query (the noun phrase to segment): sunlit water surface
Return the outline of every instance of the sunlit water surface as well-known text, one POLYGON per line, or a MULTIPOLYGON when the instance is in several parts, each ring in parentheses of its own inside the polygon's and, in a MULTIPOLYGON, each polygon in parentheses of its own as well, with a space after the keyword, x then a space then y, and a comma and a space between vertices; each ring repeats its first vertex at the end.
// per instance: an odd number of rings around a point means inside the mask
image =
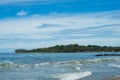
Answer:
MULTIPOLYGON (((24 54, 6 53, 1 53, 0 56, 0 80, 106 80, 115 76, 120 75, 120 57, 118 56, 113 57, 113 56, 100 57, 96 57, 95 54, 103 54, 101 53, 54 53, 46 54, 48 53, 38 54, 24 54)), ((109 54, 111 54, 111 52, 106 53, 109 54)), ((120 54, 120 53, 116 53, 119 54, 120 54)), ((103 53, 105 53, 104 51, 103 53)))

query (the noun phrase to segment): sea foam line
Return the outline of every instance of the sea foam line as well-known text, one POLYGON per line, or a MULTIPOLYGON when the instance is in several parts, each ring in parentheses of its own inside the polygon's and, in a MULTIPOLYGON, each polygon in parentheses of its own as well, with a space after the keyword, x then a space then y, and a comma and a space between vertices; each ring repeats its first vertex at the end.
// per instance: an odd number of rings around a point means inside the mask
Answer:
POLYGON ((52 76, 52 78, 55 78, 61 80, 76 80, 84 78, 89 76, 93 74, 89 71, 85 71, 87 72, 76 72, 72 73, 60 74, 52 76))
POLYGON ((120 63, 119 65, 117 64, 109 64, 110 67, 119 68, 120 68, 120 63))
MULTIPOLYGON (((2 67, 3 69, 3 67, 7 68, 14 67, 21 67, 19 68, 23 67, 21 68, 26 67, 34 67, 47 66, 52 66, 59 65, 57 66, 67 65, 71 65, 76 64, 80 66, 87 63, 94 63, 103 62, 116 61, 120 61, 120 58, 107 58, 103 59, 93 59, 79 60, 73 60, 67 61, 53 62, 46 62, 40 63, 28 64, 24 63, 26 64, 16 63, 9 61, 0 62, 0 69, 2 67)), ((114 67, 116 66, 118 65, 114 65, 114 67)), ((77 70, 79 69, 78 67, 77 70)))

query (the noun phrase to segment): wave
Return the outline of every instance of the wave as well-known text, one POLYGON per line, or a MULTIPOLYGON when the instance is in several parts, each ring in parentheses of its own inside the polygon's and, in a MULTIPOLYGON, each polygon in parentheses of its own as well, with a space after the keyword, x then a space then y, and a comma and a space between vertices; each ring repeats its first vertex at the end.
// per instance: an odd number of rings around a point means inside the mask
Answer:
POLYGON ((89 76, 93 74, 89 71, 85 71, 87 72, 76 72, 72 73, 60 74, 52 76, 52 78, 55 78, 61 80, 76 80, 84 78, 89 76))
POLYGON ((29 65, 25 64, 17 64, 13 62, 9 61, 5 61, 0 63, 0 68, 6 68, 19 67, 27 67, 29 65))
POLYGON ((5 61, 0 63, 0 68, 14 68, 12 67, 18 68, 22 68, 29 67, 33 67, 46 66, 48 65, 49 67, 50 63, 48 62, 42 63, 30 64, 26 64, 16 63, 9 61, 5 61))
POLYGON ((109 64, 110 67, 119 68, 120 68, 120 63, 119 65, 117 64, 109 64))
POLYGON ((5 61, 0 63, 0 68, 4 68, 2 67, 6 68, 11 67, 11 66, 15 64, 14 63, 9 61, 5 61))
POLYGON ((120 61, 120 58, 104 58, 100 59, 90 59, 83 61, 80 62, 82 63, 94 63, 103 62, 116 61, 120 61))
MULTIPOLYGON (((34 67, 47 66, 57 66, 70 65, 76 65, 80 66, 84 64, 91 63, 105 62, 112 61, 120 61, 120 58, 108 58, 104 59, 93 59, 79 60, 73 60, 67 61, 53 62, 46 62, 40 63, 28 64, 24 63, 26 64, 16 63, 9 61, 0 62, 0 68, 8 68, 15 67, 19 68, 30 67, 34 67)), ((74 69, 79 70, 80 70, 80 67, 77 67, 74 69)))
POLYGON ((74 64, 80 65, 80 66, 84 64, 91 63, 96 63, 103 62, 116 61, 120 61, 120 58, 104 58, 100 59, 92 59, 80 60, 76 60, 64 61, 53 63, 55 65, 64 65, 65 63, 65 65, 69 64, 73 65, 74 64))
POLYGON ((80 67, 75 67, 75 70, 79 71, 80 69, 80 67))
POLYGON ((44 62, 46 63, 37 63, 33 66, 39 67, 40 66, 48 66, 52 63, 48 62, 44 62))

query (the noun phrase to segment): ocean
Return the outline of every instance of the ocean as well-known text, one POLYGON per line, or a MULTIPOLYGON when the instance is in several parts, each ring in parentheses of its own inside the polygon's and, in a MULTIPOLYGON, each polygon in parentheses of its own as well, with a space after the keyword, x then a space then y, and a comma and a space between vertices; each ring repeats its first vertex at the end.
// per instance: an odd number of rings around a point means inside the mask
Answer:
MULTIPOLYGON (((112 78, 120 75, 120 57, 118 56, 94 56, 97 54, 103 54, 101 53, 109 54, 113 53, 117 54, 114 52, 96 52, 92 53, 44 53, 36 54, 38 53, 32 54, 24 54, 6 53, 0 53, 0 80, 108 80, 112 78)), ((120 53, 116 53, 119 54, 120 54, 120 53)))

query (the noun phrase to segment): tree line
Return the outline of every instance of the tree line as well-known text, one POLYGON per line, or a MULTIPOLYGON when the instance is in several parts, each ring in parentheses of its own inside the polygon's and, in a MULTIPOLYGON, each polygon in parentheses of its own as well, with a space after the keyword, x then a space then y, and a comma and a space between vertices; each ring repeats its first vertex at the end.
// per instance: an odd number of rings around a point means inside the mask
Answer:
POLYGON ((78 52, 120 52, 120 47, 105 46, 91 45, 86 45, 88 46, 75 44, 71 44, 69 45, 58 45, 51 47, 43 48, 39 48, 30 50, 24 49, 16 49, 15 52, 18 53, 63 53, 78 52))

